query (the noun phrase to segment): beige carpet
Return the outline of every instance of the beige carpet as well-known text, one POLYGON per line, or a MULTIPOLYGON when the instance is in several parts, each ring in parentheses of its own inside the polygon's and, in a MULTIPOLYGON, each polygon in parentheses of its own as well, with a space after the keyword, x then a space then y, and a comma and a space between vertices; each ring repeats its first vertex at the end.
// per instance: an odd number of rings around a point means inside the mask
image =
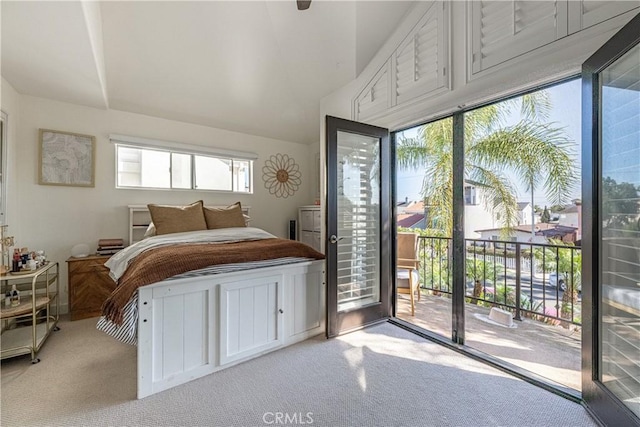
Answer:
POLYGON ((391 325, 383 324, 333 340, 313 339, 208 376, 142 400, 135 400, 135 348, 120 343, 94 329, 95 319, 62 323, 60 331, 53 334, 40 353, 41 363, 32 366, 28 357, 3 361, 1 368, 1 423, 2 427, 43 425, 52 426, 256 426, 280 425, 343 426, 596 426, 583 407, 391 325))

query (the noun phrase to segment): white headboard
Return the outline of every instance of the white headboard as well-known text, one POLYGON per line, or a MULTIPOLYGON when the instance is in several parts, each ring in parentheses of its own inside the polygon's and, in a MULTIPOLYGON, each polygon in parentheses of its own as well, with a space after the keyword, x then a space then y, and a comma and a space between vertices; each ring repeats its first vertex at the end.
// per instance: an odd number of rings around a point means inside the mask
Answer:
MULTIPOLYGON (((128 205, 129 213, 129 244, 142 240, 144 234, 147 229, 151 219, 147 205, 128 205)), ((249 217, 250 215, 250 206, 242 206, 242 210, 243 214, 249 217)), ((204 206, 206 207, 215 208, 223 208, 228 207, 223 205, 204 206)), ((251 221, 247 220, 247 224, 251 221)))

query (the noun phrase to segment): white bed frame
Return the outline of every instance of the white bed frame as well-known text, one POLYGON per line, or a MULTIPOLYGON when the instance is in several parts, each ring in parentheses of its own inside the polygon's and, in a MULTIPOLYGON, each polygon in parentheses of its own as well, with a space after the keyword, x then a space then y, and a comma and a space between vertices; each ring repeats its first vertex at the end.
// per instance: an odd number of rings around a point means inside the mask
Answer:
POLYGON ((325 332, 325 301, 324 260, 319 260, 243 271, 165 281, 139 288, 138 353, 138 398, 142 398, 319 334, 325 332))

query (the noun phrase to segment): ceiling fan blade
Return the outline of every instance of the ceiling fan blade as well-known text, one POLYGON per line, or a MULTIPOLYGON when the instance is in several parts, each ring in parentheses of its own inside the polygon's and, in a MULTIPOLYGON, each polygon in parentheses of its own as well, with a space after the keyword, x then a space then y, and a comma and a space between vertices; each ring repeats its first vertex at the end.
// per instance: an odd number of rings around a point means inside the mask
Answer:
POLYGON ((297 6, 298 10, 307 10, 310 6, 311 0, 297 0, 297 6))

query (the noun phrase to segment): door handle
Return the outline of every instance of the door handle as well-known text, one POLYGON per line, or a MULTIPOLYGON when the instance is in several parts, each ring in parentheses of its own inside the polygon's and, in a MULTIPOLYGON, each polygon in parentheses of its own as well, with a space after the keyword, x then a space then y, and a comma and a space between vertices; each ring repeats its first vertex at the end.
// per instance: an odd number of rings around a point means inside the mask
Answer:
POLYGON ((343 239, 343 237, 338 238, 336 235, 331 235, 329 238, 329 242, 332 244, 334 244, 343 239))

